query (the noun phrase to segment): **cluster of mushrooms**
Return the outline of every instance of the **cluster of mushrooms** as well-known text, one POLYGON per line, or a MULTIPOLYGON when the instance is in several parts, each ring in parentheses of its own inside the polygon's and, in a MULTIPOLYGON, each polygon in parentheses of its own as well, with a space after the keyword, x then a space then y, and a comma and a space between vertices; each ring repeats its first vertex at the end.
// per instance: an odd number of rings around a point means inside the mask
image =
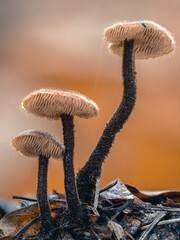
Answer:
POLYGON ((123 96, 120 104, 107 124, 97 144, 89 158, 84 165, 75 176, 73 163, 74 143, 74 127, 73 120, 74 116, 78 116, 82 118, 89 118, 96 117, 98 113, 98 107, 93 101, 81 94, 70 90, 56 90, 42 89, 34 92, 27 96, 22 102, 22 107, 26 113, 34 114, 35 116, 50 119, 57 119, 61 118, 63 129, 64 142, 63 144, 47 133, 41 132, 37 130, 29 130, 21 133, 13 140, 13 144, 16 149, 26 156, 33 157, 39 157, 38 183, 37 186, 37 200, 39 207, 41 221, 39 235, 39 239, 51 239, 55 228, 49 205, 47 190, 47 183, 48 161, 50 157, 57 159, 63 158, 64 174, 64 179, 66 202, 66 209, 62 215, 63 221, 72 223, 77 227, 90 227, 92 223, 89 216, 88 206, 95 207, 95 196, 98 196, 102 164, 108 155, 114 141, 115 137, 129 117, 134 107, 136 98, 136 83, 135 58, 140 59, 154 58, 172 52, 176 46, 172 36, 166 29, 151 21, 135 21, 133 22, 121 22, 105 29, 104 34, 105 39, 109 42, 109 49, 113 54, 123 57, 123 85, 124 87, 123 96))

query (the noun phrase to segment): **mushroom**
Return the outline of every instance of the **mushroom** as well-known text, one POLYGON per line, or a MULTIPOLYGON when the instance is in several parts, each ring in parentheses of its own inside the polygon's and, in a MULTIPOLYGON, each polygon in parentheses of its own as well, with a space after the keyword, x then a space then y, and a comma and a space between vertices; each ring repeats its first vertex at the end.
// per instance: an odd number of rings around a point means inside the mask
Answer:
POLYGON ((38 183, 37 188, 37 200, 39 205, 41 218, 40 235, 41 239, 49 239, 48 237, 52 234, 54 230, 53 223, 49 206, 47 196, 47 182, 48 162, 50 157, 57 159, 62 158, 64 151, 64 146, 58 141, 53 137, 47 133, 35 130, 29 130, 21 133, 15 138, 14 138, 12 143, 16 150, 21 152, 23 155, 31 157, 39 157, 38 183))
POLYGON ((61 118, 63 126, 64 144, 65 148, 64 159, 63 161, 64 165, 65 185, 65 189, 67 202, 67 208, 70 214, 74 219, 76 221, 80 213, 80 203, 75 180, 75 176, 73 163, 74 143, 74 131, 73 116, 78 116, 82 118, 89 118, 96 117, 98 112, 98 107, 93 101, 81 94, 73 91, 67 90, 55 90, 43 89, 32 93, 25 98, 22 103, 22 107, 27 113, 31 113, 37 116, 41 117, 45 117, 49 119, 57 119, 61 118))
POLYGON ((151 21, 135 21, 133 22, 122 22, 106 29, 105 28, 104 35, 105 39, 109 42, 111 42, 109 49, 113 54, 123 57, 123 81, 124 89, 122 101, 117 109, 107 124, 97 145, 82 169, 81 168, 77 175, 77 188, 78 186, 80 200, 91 205, 93 204, 97 179, 100 178, 102 165, 110 150, 114 141, 115 137, 129 117, 134 107, 136 98, 136 82, 135 61, 135 57, 141 59, 153 58, 167 54, 173 51, 175 47, 175 43, 173 37, 166 29, 151 21))
POLYGON ((122 22, 121 22, 110 27, 105 29, 104 34, 105 39, 110 42, 109 49, 113 54, 119 56, 123 56, 123 51, 125 43, 124 44, 125 40, 129 41, 134 39, 135 43, 135 55, 136 59, 145 59, 158 57, 167 54, 171 53, 175 48, 175 42, 171 34, 163 27, 156 23, 152 21, 143 20, 145 21, 122 22))

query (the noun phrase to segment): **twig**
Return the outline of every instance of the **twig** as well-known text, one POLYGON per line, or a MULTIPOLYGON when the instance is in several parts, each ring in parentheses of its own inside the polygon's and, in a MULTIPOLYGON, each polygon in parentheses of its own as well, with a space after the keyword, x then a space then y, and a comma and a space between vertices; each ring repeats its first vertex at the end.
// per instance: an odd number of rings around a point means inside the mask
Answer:
MULTIPOLYGON (((120 212, 127 208, 133 201, 135 199, 128 199, 126 203, 120 207, 119 206, 118 211, 111 219, 113 221, 120 213, 120 212)), ((110 210, 112 210, 111 208, 110 210)))
MULTIPOLYGON (((172 219, 161 221, 157 224, 159 226, 168 224, 172 224, 175 223, 180 222, 180 218, 175 218, 177 219, 172 219)), ((148 228, 150 225, 149 223, 148 225, 146 225, 140 228, 140 230, 144 230, 148 228)))
POLYGON ((125 233, 130 239, 135 240, 135 239, 131 234, 124 230, 125 233))
POLYGON ((36 202, 37 202, 37 200, 32 198, 25 197, 17 196, 12 196, 13 199, 18 199, 27 201, 36 202))
POLYGON ((143 233, 139 239, 139 240, 143 240, 146 239, 147 236, 158 223, 162 218, 164 218, 165 215, 167 215, 167 213, 163 212, 161 213, 160 214, 150 225, 143 233))
POLYGON ((94 200, 94 208, 97 209, 99 196, 100 180, 100 177, 98 177, 96 183, 95 197, 94 200))
POLYGON ((131 199, 127 199, 127 200, 124 205, 120 206, 119 208, 119 205, 121 205, 121 202, 111 206, 103 208, 106 210, 117 210, 121 211, 124 210, 124 206, 127 207, 129 205, 133 203, 134 199, 132 197, 131 199), (127 206, 126 205, 127 203, 127 206))
POLYGON ((91 239, 94 240, 100 240, 99 236, 98 236, 92 227, 90 229, 91 235, 92 233, 91 239))
POLYGON ((130 208, 134 210, 135 209, 139 210, 140 209, 149 210, 160 211, 175 212, 180 212, 180 208, 163 207, 161 207, 150 205, 135 204, 131 204, 130 207, 130 208))
POLYGON ((101 193, 108 190, 109 189, 117 184, 117 179, 116 181, 101 189, 100 192, 101 193))

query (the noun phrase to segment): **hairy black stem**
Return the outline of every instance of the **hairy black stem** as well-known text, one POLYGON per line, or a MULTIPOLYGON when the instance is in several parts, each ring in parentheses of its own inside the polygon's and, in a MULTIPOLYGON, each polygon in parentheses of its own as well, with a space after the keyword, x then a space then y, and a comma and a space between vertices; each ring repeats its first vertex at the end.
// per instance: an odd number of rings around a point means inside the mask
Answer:
POLYGON ((88 160, 85 164, 83 168, 79 170, 76 180, 77 180, 77 184, 79 195, 81 202, 85 202, 91 205, 93 204, 97 178, 100 177, 101 173, 102 164, 105 159, 109 153, 115 138, 116 134, 122 129, 124 124, 127 120, 131 113, 135 104, 136 96, 136 77, 134 62, 135 64, 134 47, 134 40, 129 41, 125 40, 124 44, 123 63, 123 82, 124 88, 123 97, 121 103, 107 124, 100 139, 91 155, 88 160))
POLYGON ((72 218, 77 219, 78 215, 78 211, 80 210, 80 203, 76 185, 74 169, 73 161, 74 149, 74 131, 73 116, 68 115, 66 114, 62 114, 61 116, 63 127, 64 143, 65 149, 63 162, 64 166, 64 177, 66 198, 67 204, 67 208, 72 218))
POLYGON ((38 179, 37 196, 37 200, 39 205, 40 211, 41 224, 40 229, 40 237, 42 237, 42 239, 46 239, 46 235, 47 236, 52 232, 54 228, 52 224, 53 221, 52 218, 48 202, 47 191, 47 181, 48 163, 49 159, 46 157, 42 155, 40 155, 39 158, 39 164, 38 179))

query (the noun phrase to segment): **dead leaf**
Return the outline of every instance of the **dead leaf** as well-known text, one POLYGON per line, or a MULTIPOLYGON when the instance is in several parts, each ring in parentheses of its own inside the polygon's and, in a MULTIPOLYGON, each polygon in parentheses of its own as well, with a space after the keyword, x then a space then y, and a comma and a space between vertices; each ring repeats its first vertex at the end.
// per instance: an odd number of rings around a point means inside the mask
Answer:
POLYGON ((142 200, 149 200, 147 201, 155 203, 157 204, 161 202, 163 199, 164 201, 168 198, 172 199, 175 202, 180 202, 180 191, 141 191, 139 190, 135 187, 131 185, 127 184, 126 183, 126 188, 135 196, 141 199, 142 200))
MULTIPOLYGON (((10 236, 12 237, 17 234, 17 232, 21 230, 24 226, 37 216, 39 215, 39 208, 37 203, 36 203, 27 207, 16 210, 10 213, 3 217, 0 221, 0 232, 2 232, 3 236, 10 236)), ((32 226, 27 229, 23 236, 25 237, 33 235, 39 230, 40 224, 40 220, 37 220, 32 226)), ((60 206, 62 204, 64 204, 64 201, 58 200, 52 200, 54 201, 50 201, 50 209, 56 208, 60 206)), ((57 213, 56 212, 52 212, 52 217, 55 218, 57 217, 57 213)))
POLYGON ((108 200, 110 200, 114 202, 118 202, 126 200, 132 200, 137 203, 140 204, 146 205, 147 204, 140 199, 132 194, 122 182, 120 179, 116 179, 116 180, 112 182, 106 186, 102 189, 100 191, 100 196, 108 200))
POLYGON ((112 231, 114 236, 116 240, 125 240, 125 234, 123 229, 121 225, 113 221, 108 221, 108 226, 111 231, 112 231))
POLYGON ((112 200, 115 199, 121 200, 119 199, 125 200, 132 199, 136 198, 133 195, 126 187, 121 181, 120 179, 116 179, 116 180, 107 185, 106 187, 100 190, 100 196, 104 197, 104 198, 112 200))

